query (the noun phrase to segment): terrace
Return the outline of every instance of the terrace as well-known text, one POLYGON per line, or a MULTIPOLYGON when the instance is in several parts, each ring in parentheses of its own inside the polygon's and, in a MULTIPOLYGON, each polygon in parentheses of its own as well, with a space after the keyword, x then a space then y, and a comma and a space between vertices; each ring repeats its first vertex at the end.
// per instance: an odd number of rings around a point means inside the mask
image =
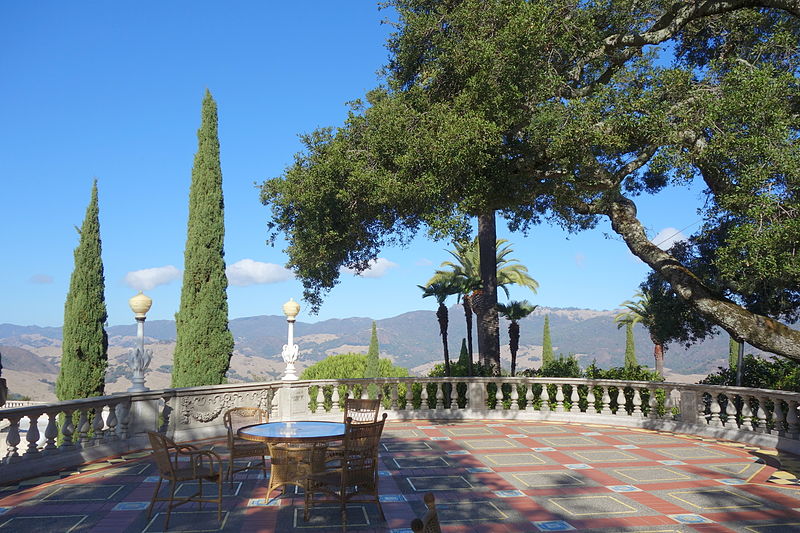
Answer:
MULTIPOLYGON (((673 383, 594 381, 580 379, 500 378, 390 378, 373 380, 383 388, 389 421, 382 440, 381 494, 387 522, 380 521, 374 504, 347 508, 351 531, 408 531, 410 519, 423 512, 422 494, 435 492, 444 531, 714 531, 800 531, 800 495, 794 457, 800 447, 799 394, 776 391, 673 383)), ((225 454, 222 413, 231 406, 256 405, 269 409, 273 420, 341 420, 343 397, 362 395, 365 379, 255 383, 119 394, 105 397, 1 410, 0 419, 7 421, 6 456, 0 465, 4 496, 0 497, 0 530, 101 531, 162 531, 164 518, 158 507, 151 521, 145 518, 156 472, 148 457, 145 430, 159 430, 179 441, 190 441, 225 454), (21 432, 23 418, 30 429, 21 432)), ((174 511, 169 531, 340 531, 337 504, 316 508, 309 523, 302 521, 302 496, 294 493, 266 502, 266 482, 258 469, 237 474, 232 486, 226 482, 222 525, 217 524, 215 509, 186 506, 174 511)))

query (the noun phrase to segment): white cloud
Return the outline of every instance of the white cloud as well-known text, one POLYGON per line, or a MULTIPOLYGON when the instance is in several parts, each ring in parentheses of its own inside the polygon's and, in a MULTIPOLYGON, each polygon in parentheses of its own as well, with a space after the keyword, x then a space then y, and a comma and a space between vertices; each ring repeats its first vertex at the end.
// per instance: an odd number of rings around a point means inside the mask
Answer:
POLYGON ((34 274, 29 280, 30 283, 39 284, 49 284, 53 283, 53 277, 49 275, 45 274, 34 274))
POLYGON ((380 278, 387 274, 388 270, 398 266, 397 264, 383 257, 379 257, 371 262, 369 268, 359 274, 357 274, 355 270, 348 268, 342 268, 342 271, 348 273, 367 278, 380 278))
POLYGON ((668 227, 661 230, 651 241, 653 243, 663 250, 667 250, 673 246, 677 242, 686 240, 687 238, 679 229, 668 227))
POLYGON ((243 259, 226 267, 226 273, 230 284, 236 286, 248 286, 258 284, 264 284, 275 283, 293 278, 293 273, 289 270, 280 265, 255 261, 251 259, 243 259))
POLYGON ((167 284, 181 276, 181 271, 172 265, 145 269, 130 272, 125 275, 124 282, 131 288, 142 291, 149 290, 161 285, 167 284))
POLYGON ((425 258, 418 259, 415 263, 416 266, 432 266, 433 262, 429 259, 425 258))

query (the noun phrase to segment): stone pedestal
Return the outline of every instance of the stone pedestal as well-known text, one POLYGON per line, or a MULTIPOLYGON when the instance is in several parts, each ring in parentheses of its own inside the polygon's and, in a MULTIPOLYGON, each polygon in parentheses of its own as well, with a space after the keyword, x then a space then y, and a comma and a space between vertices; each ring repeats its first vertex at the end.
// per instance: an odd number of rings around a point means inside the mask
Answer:
POLYGON ((277 393, 278 409, 278 416, 283 421, 308 419, 309 415, 309 397, 307 387, 283 387, 279 389, 277 393))
POLYGON ((134 435, 148 431, 159 431, 160 417, 160 403, 159 399, 144 399, 132 401, 130 405, 130 411, 128 419, 128 435, 134 435))
POLYGON ((698 400, 696 391, 690 390, 684 390, 680 392, 680 410, 679 421, 694 424, 698 422, 698 400))

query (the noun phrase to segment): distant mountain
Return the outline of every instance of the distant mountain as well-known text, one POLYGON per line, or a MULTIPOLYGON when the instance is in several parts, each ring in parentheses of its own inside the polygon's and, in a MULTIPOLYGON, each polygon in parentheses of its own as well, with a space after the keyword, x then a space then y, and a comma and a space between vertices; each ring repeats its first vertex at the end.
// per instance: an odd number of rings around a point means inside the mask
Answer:
MULTIPOLYGON (((548 314, 555 353, 577 354, 583 367, 595 360, 603 368, 621 365, 624 359, 625 333, 613 323, 615 311, 568 308, 538 308, 532 315, 521 321, 520 368, 539 367, 544 316, 548 314)), ((287 327, 283 316, 256 316, 231 320, 229 325, 235 340, 235 350, 229 375, 230 381, 278 378, 283 368, 280 352, 286 341, 287 327)), ((0 328, 0 351, 5 372, 10 372, 20 380, 30 379, 36 382, 36 387, 52 387, 60 360, 61 328, 2 324, 0 328)), ((441 361, 442 349, 437 320, 434 311, 413 311, 393 317, 376 321, 382 356, 389 357, 398 365, 424 372, 434 363, 441 361)), ((321 321, 316 323, 296 322, 295 339, 301 351, 300 365, 304 367, 329 355, 347 352, 366 352, 370 339, 372 318, 359 317, 321 321)), ((687 349, 677 344, 668 347, 665 363, 672 372, 683 374, 707 374, 727 364, 728 338, 723 334, 687 349)), ((150 386, 168 386, 176 333, 174 321, 156 320, 145 324, 146 343, 155 353, 148 379, 150 386)), ((127 351, 136 344, 136 325, 108 326, 110 366, 107 376, 112 392, 126 390, 129 372, 124 362, 127 351)), ((457 359, 465 328, 463 309, 457 304, 449 309, 449 346, 452 358, 457 359)), ((638 359, 643 365, 653 366, 652 344, 645 329, 639 324, 634 331, 638 359)), ((504 365, 508 367, 507 322, 500 323, 504 365)), ((11 390, 18 393, 21 386, 10 382, 11 390)))

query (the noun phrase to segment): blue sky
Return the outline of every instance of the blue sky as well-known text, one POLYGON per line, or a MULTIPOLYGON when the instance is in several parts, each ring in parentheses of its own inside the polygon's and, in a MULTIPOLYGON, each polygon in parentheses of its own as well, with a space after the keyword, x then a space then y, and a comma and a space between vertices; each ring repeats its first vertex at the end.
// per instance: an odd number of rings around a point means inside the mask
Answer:
MULTIPOLYGON (((342 124, 348 103, 379 83, 377 73, 388 57, 384 42, 390 30, 375 2, 222 3, 201 1, 117 3, 0 2, 0 88, 4 125, 0 139, 0 177, 2 181, 4 226, 0 238, 0 323, 60 325, 78 236, 74 228, 82 222, 94 177, 98 182, 109 324, 134 322, 127 301, 141 285, 155 301, 148 319, 172 319, 179 303, 190 176, 203 93, 208 87, 217 101, 226 212, 226 258, 232 282, 228 292, 231 318, 279 313, 283 301, 301 296, 301 285, 281 270, 287 256, 265 244, 268 209, 260 204, 255 184, 280 174, 300 148, 297 135, 324 126, 342 124)), ((511 296, 545 306, 612 309, 633 295, 647 268, 603 225, 594 230, 570 237, 558 228, 538 227, 528 237, 499 232, 512 241, 515 254, 542 285, 537 295, 518 289, 511 296)), ((357 316, 383 318, 418 309, 436 309, 433 299, 421 300, 418 287, 447 256, 447 242, 430 242, 421 236, 407 249, 384 249, 377 269, 361 278, 346 274, 315 317, 301 310, 300 321, 357 316)), ((669 235, 698 221, 699 190, 673 190, 639 201, 640 215, 652 236, 669 235)))

